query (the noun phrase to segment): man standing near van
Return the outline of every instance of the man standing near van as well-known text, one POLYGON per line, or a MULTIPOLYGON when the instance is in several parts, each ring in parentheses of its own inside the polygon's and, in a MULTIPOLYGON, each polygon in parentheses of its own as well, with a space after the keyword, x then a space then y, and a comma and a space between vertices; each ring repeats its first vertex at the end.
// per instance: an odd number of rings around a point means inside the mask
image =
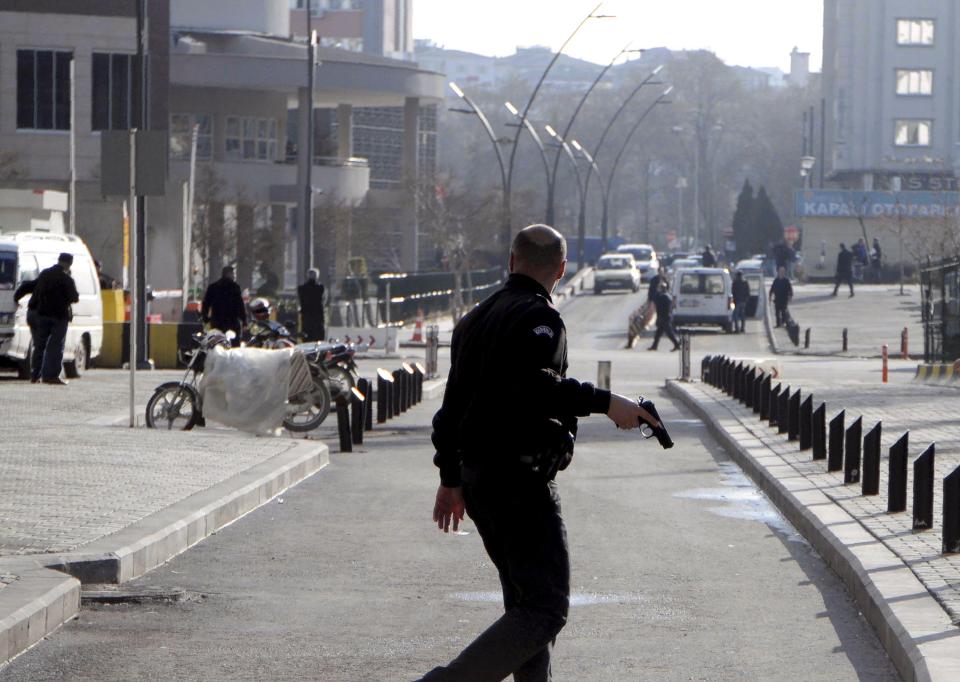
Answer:
POLYGON ((203 322, 208 323, 214 328, 224 333, 232 330, 236 335, 234 342, 238 346, 242 333, 242 329, 246 322, 246 312, 240 287, 234 280, 234 268, 228 265, 222 268, 222 277, 208 286, 202 302, 201 315, 203 322))
POLYGON ((34 330, 34 349, 32 363, 32 383, 42 382, 46 384, 64 385, 68 383, 60 378, 67 329, 72 317, 71 304, 79 302, 79 295, 70 271, 74 259, 71 253, 61 253, 58 258, 58 263, 42 271, 37 279, 31 302, 36 298, 36 312, 34 330))

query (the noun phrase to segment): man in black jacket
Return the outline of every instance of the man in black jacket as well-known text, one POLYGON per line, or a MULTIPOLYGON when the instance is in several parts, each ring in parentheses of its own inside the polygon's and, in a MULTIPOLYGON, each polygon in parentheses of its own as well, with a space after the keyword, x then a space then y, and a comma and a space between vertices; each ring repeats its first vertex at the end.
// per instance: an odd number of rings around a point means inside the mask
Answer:
POLYGON ((225 266, 222 270, 222 277, 208 286, 202 302, 201 313, 202 320, 221 332, 234 331, 236 335, 234 341, 237 345, 242 335, 242 330, 246 323, 246 312, 240 287, 234 280, 234 270, 232 266, 225 266))
POLYGON ((298 295, 301 319, 301 331, 306 341, 321 341, 325 339, 325 320, 324 305, 325 287, 318 282, 319 271, 315 269, 310 269, 307 274, 307 281, 298 287, 298 295))
POLYGON ((665 334, 674 344, 672 351, 679 351, 679 344, 673 328, 673 302, 672 298, 667 291, 667 283, 664 279, 659 285, 657 293, 653 296, 653 302, 656 308, 656 327, 653 344, 647 349, 650 351, 656 351, 661 337, 665 334))
POLYGON ((732 296, 735 308, 733 313, 734 331, 740 333, 745 332, 746 311, 750 300, 750 290, 749 283, 745 280, 742 272, 738 271, 732 284, 732 296))
POLYGON ((31 382, 41 381, 46 384, 63 385, 68 383, 60 378, 66 336, 69 323, 72 318, 71 305, 79 301, 79 296, 74 281, 69 273, 73 260, 73 255, 69 253, 61 253, 58 258, 58 263, 42 271, 39 276, 32 294, 31 305, 36 298, 36 311, 34 327, 34 348, 32 361, 31 382))
POLYGON ((570 580, 566 536, 554 474, 569 463, 579 416, 605 412, 620 428, 637 428, 639 418, 651 418, 635 401, 566 377, 567 351, 565 326, 549 295, 565 271, 566 241, 553 228, 536 224, 519 232, 512 246, 509 267, 511 274, 504 287, 469 312, 454 329, 451 352, 452 363, 443 403, 433 421, 434 462, 440 469, 440 481, 432 517, 442 531, 457 530, 465 510, 470 515, 500 576, 506 612, 447 666, 436 668, 422 679, 429 681, 501 680, 514 673, 519 680, 549 681, 552 642, 567 620, 570 580))
POLYGON ((788 307, 793 295, 792 285, 788 277, 785 266, 778 269, 778 275, 771 284, 769 292, 769 299, 774 302, 776 318, 776 327, 787 324, 790 318, 788 307))
POLYGON ((707 245, 702 253, 702 266, 710 268, 715 267, 717 263, 716 257, 711 248, 710 245, 707 245))
POLYGON ((836 271, 835 288, 831 295, 836 296, 841 283, 845 282, 849 285, 850 297, 854 297, 853 276, 853 253, 846 248, 845 244, 841 243, 837 261, 836 271))

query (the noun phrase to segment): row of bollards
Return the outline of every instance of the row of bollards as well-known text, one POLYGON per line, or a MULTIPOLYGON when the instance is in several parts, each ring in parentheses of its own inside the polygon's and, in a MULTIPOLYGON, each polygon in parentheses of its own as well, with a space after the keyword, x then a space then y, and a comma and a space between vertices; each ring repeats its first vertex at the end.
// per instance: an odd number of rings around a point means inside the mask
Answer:
POLYGON ((361 377, 349 395, 339 395, 336 400, 340 452, 352 452, 353 445, 363 445, 364 432, 372 430, 374 425, 373 388, 376 384, 376 423, 383 424, 390 419, 403 413, 423 400, 423 384, 426 374, 425 368, 418 363, 411 364, 403 363, 401 367, 393 372, 378 368, 376 381, 361 377))
MULTIPOLYGON (((846 413, 843 409, 827 422, 826 404, 822 402, 815 408, 812 395, 802 396, 801 391, 779 383, 773 386, 773 376, 748 363, 721 356, 706 356, 701 363, 701 379, 741 402, 790 441, 799 441, 800 451, 811 450, 813 461, 826 460, 827 472, 843 472, 844 485, 860 485, 863 496, 878 495, 880 490, 882 422, 877 422, 864 436, 862 416, 845 427, 846 413)), ((931 443, 913 463, 912 527, 915 532, 933 528, 934 470, 935 444, 931 443)), ((887 513, 905 512, 907 508, 909 432, 905 432, 889 450, 887 485, 887 513)), ((960 552, 960 466, 943 480, 943 509, 942 552, 947 553, 960 552)))

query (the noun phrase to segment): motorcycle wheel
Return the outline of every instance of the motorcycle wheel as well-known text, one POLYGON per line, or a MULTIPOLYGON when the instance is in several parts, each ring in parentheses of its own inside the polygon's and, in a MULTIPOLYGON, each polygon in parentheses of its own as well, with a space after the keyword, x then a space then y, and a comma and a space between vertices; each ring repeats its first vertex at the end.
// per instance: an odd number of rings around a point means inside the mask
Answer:
POLYGON ((289 399, 286 417, 282 420, 284 427, 291 432, 304 433, 315 429, 320 426, 330 413, 332 400, 330 391, 325 382, 321 379, 315 381, 312 390, 289 399))
POLYGON ((166 382, 156 388, 146 407, 146 423, 148 427, 161 429, 186 431, 192 429, 200 419, 199 398, 196 391, 192 386, 175 382, 166 382))

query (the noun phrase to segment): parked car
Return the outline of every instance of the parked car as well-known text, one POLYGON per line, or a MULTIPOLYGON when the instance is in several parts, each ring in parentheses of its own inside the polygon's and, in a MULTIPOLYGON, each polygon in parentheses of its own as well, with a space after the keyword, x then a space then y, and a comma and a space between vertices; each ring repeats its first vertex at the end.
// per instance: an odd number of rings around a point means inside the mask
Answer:
POLYGON ((701 264, 699 260, 695 260, 686 256, 685 258, 680 258, 673 260, 668 271, 671 275, 679 271, 679 270, 699 267, 701 264))
POLYGON ((103 337, 103 317, 99 281, 92 256, 83 241, 77 236, 36 232, 19 232, 0 235, 0 364, 17 368, 21 378, 27 379, 30 375, 31 334, 26 321, 26 310, 29 297, 22 299, 19 308, 13 301, 14 289, 23 281, 36 278, 42 270, 55 264, 61 252, 71 253, 74 257, 71 273, 79 295, 79 301, 72 306, 73 318, 68 328, 63 364, 67 377, 79 377, 100 353, 103 337))
POLYGON ((634 292, 639 290, 641 282, 641 275, 633 256, 628 253, 614 253, 604 255, 598 260, 594 272, 594 293, 599 294, 608 289, 628 289, 634 292))
POLYGON ((729 272, 724 268, 691 267, 679 270, 673 279, 674 321, 676 325, 718 325, 726 332, 731 332, 733 328, 732 321, 733 308, 732 291, 732 280, 729 272))
POLYGON ((642 280, 646 281, 653 278, 659 269, 660 263, 655 250, 650 244, 623 244, 616 248, 618 253, 630 253, 634 258, 640 271, 642 280))

